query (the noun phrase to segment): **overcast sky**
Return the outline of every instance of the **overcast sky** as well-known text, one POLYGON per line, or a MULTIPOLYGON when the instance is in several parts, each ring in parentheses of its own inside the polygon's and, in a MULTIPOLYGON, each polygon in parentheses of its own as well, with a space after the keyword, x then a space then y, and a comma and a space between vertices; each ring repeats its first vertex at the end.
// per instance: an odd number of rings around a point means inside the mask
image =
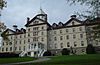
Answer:
POLYGON ((51 24, 55 22, 58 23, 60 21, 64 23, 68 21, 69 20, 71 15, 72 15, 76 12, 83 12, 81 11, 88 9, 84 6, 80 6, 79 4, 75 5, 71 5, 70 7, 69 3, 66 2, 66 0, 7 0, 7 8, 4 8, 3 12, 2 10, 2 17, 0 18, 2 21, 3 22, 7 25, 8 28, 13 28, 11 27, 15 24, 18 25, 19 28, 24 27, 24 26, 26 23, 26 18, 28 17, 33 18, 37 13, 40 9, 40 5, 41 6, 44 12, 47 13, 48 17, 48 22, 51 24))

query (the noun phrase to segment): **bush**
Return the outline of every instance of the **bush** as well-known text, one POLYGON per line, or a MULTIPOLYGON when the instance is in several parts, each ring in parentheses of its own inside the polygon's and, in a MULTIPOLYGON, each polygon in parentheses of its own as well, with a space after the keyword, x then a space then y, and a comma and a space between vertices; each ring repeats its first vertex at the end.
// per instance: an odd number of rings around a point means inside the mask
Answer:
POLYGON ((92 44, 88 44, 87 48, 86 49, 86 53, 89 54, 95 54, 96 53, 95 49, 92 44))
POLYGON ((15 57, 19 57, 19 54, 11 53, 0 53, 0 58, 8 58, 15 57))
POLYGON ((63 48, 65 49, 62 49, 62 55, 69 55, 70 53, 70 52, 67 48, 63 48))
POLYGON ((43 56, 51 56, 52 55, 50 51, 45 51, 47 52, 44 52, 43 56))

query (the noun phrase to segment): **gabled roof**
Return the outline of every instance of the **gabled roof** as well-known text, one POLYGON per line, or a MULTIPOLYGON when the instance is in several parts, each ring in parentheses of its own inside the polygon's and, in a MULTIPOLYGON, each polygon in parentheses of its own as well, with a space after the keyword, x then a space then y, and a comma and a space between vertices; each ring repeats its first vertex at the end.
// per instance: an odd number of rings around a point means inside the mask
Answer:
POLYGON ((16 32, 8 28, 8 29, 5 30, 1 35, 6 33, 8 31, 12 31, 10 32, 16 33, 16 32))
POLYGON ((66 22, 65 25, 67 25, 73 20, 77 22, 82 24, 83 22, 75 18, 72 18, 66 22))
POLYGON ((28 24, 25 24, 26 27, 35 20, 37 19, 43 21, 44 23, 48 23, 47 22, 39 18, 38 19, 36 15, 35 17, 28 22, 26 23, 28 24))

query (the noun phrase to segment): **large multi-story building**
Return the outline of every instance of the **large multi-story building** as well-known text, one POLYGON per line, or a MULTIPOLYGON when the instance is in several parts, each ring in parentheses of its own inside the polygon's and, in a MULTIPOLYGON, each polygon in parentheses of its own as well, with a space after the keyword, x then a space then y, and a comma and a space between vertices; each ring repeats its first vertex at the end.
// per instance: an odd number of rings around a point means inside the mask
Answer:
MULTIPOLYGON (((87 21, 81 21, 77 19, 76 15, 72 15, 70 19, 71 20, 66 21, 66 23, 59 22, 58 24, 54 23, 51 26, 48 22, 47 18, 47 14, 41 9, 40 8, 40 12, 33 18, 32 19, 28 18, 27 17, 27 21, 25 25, 26 29, 23 28, 19 29, 18 30, 17 25, 13 25, 14 29, 15 30, 8 29, 1 34, 3 34, 7 36, 8 38, 8 40, 3 40, 3 42, 2 46, 0 50, 0 52, 12 52, 19 53, 20 56, 28 55, 31 56, 42 56, 45 51, 49 50, 54 54, 60 54, 61 50, 64 48, 72 49, 74 53, 79 54, 84 53, 86 52, 86 48, 89 43, 90 45, 90 42, 96 46, 100 47, 100 41, 97 41, 96 39, 96 44, 93 42, 91 42, 90 37, 89 37, 91 33, 92 32, 88 32, 91 27, 95 25, 94 23, 86 23, 89 21, 85 20, 87 21)), ((94 39, 93 41, 95 41, 94 39)))

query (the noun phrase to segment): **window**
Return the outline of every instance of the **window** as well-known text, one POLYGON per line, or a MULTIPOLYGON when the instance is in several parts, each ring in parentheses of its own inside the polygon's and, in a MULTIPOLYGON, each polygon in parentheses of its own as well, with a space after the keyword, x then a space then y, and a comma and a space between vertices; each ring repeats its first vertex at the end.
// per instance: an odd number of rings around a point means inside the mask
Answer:
POLYGON ((55 36, 54 38, 55 42, 57 39, 55 36))
POLYGON ((4 48, 2 48, 2 51, 4 51, 4 48))
POLYGON ((40 27, 35 27, 34 26, 33 31, 37 31, 39 28, 40 27))
POLYGON ((28 39, 28 42, 30 42, 30 39, 28 39))
POLYGON ((81 41, 81 46, 84 46, 84 41, 81 41))
POLYGON ((41 38, 41 41, 44 41, 44 38, 41 38))
POLYGON ((11 38, 12 40, 12 35, 11 38))
POLYGON ((60 36, 60 40, 63 40, 63 36, 60 36))
POLYGON ((16 38, 17 40, 17 35, 16 38))
POLYGON ((77 38, 76 37, 76 35, 73 35, 73 39, 77 38))
POLYGON ((6 45, 8 45, 8 42, 6 42, 6 45))
POLYGON ((27 30, 30 31, 30 28, 27 30))
POLYGON ((21 45, 21 41, 20 39, 20 43, 21 45))
POLYGON ((17 50, 17 47, 15 47, 15 50, 17 50))
POLYGON ((10 47, 10 51, 12 51, 12 47, 10 47))
POLYGON ((17 41, 15 41, 15 44, 17 44, 17 41))
POLYGON ((61 48, 63 48, 63 43, 60 44, 61 48))
POLYGON ((73 23, 72 21, 72 25, 75 25, 74 21, 73 23))
POLYGON ((83 49, 80 51, 85 52, 85 50, 83 49))
POLYGON ((25 50, 25 45, 23 48, 24 52, 25 50))
POLYGON ((60 30, 60 35, 62 32, 62 30, 60 30))
POLYGON ((83 34, 80 34, 80 38, 83 38, 83 34))
POLYGON ((8 48, 6 48, 6 51, 8 51, 8 48))
POLYGON ((27 35, 24 35, 24 39, 26 36, 27 35))
POLYGON ((96 43, 97 46, 99 41, 98 40, 95 41, 96 43))
POLYGON ((21 34, 20 37, 21 39, 21 34))
POLYGON ((67 34, 68 33, 68 29, 66 29, 67 34))
POLYGON ((38 21, 34 21, 34 24, 38 24, 40 22, 38 21))
POLYGON ((21 50, 21 47, 19 47, 19 50, 21 50))
POLYGON ((37 36, 38 34, 38 32, 33 32, 33 36, 37 36))
POLYGON ((66 39, 69 39, 69 35, 68 36, 67 34, 66 39))
POLYGON ((25 45, 25 41, 24 39, 24 43, 25 45))
POLYGON ((71 28, 73 29, 73 32, 75 32, 75 28, 71 28))
POLYGON ((70 43, 68 41, 67 43, 67 47, 70 47, 70 43))
POLYGON ((56 34, 56 31, 54 31, 54 34, 56 34))
POLYGON ((34 37, 33 39, 33 43, 35 41, 38 41, 38 37, 34 37))
POLYGON ((4 42, 2 44, 4 47, 4 42))
POLYGON ((29 32, 28 34, 28 38, 30 36, 29 32))
POLYGON ((82 27, 81 28, 80 26, 79 31, 82 31, 82 27))
POLYGON ((12 42, 10 42, 9 45, 12 45, 12 42))
POLYGON ((74 44, 75 48, 77 45, 75 41, 74 44))
POLYGON ((42 33, 41 31, 41 35, 44 35, 43 31, 42 33))
POLYGON ((57 44, 55 42, 55 49, 57 49, 57 44))
POLYGON ((42 31, 44 28, 44 26, 42 26, 42 31))

